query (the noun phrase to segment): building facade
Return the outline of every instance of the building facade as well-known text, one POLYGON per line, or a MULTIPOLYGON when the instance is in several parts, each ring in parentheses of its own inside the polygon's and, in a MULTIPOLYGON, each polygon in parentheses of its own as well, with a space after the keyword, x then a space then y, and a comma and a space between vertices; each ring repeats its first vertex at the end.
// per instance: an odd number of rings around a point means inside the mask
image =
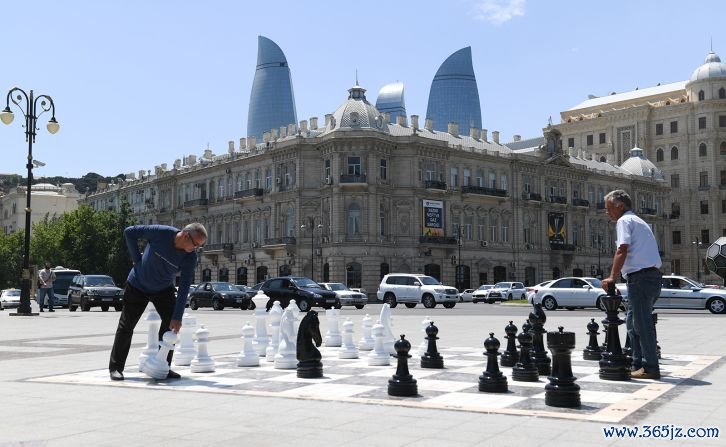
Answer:
MULTIPOLYGON (((71 212, 78 208, 78 202, 81 196, 72 183, 66 183, 59 186, 45 183, 39 183, 31 186, 31 224, 43 220, 46 216, 53 217, 59 217, 65 213, 71 212)), ((25 229, 27 190, 26 186, 17 186, 8 193, 0 196, 0 226, 5 234, 25 229)))

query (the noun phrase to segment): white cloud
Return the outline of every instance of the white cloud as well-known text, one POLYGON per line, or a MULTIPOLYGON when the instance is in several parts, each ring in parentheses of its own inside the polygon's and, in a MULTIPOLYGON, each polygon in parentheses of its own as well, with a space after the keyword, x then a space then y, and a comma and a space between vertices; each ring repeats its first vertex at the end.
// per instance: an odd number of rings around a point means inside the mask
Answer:
POLYGON ((474 6, 474 18, 485 21, 498 25, 509 21, 516 16, 523 16, 525 12, 525 6, 526 0, 477 0, 474 6))

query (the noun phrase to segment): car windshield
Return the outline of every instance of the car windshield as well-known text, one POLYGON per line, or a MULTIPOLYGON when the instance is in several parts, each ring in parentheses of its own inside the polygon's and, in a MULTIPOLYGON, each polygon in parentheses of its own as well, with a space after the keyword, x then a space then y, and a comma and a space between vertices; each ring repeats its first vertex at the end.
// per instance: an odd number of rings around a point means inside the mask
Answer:
POLYGON ((87 277, 86 285, 93 287, 114 287, 115 285, 113 279, 109 277, 105 276, 99 276, 97 277, 87 277))
POLYGON ((499 282, 501 283, 496 283, 494 286, 494 288, 510 288, 512 284, 513 283, 507 282, 499 282))
POLYGON ((586 281, 590 283, 593 287, 597 288, 601 288, 602 286, 602 284, 600 280, 596 278, 592 278, 588 277, 589 278, 584 278, 586 281))
POLYGON ((8 296, 20 296, 20 290, 7 290, 3 292, 3 295, 8 296))
POLYGON ((312 280, 307 278, 296 278, 292 281, 299 287, 310 288, 322 288, 319 284, 312 280))
POLYGON ((328 283, 328 288, 333 291, 338 291, 347 290, 347 288, 344 284, 340 283, 328 283))
POLYGON ((490 285, 482 285, 476 290, 488 290, 492 288, 494 286, 490 285))
POLYGON ((441 285, 440 281, 439 281, 432 277, 428 276, 423 276, 418 278, 420 282, 424 285, 441 285))
POLYGON ((212 288, 216 291, 240 291, 230 283, 214 283, 212 288))

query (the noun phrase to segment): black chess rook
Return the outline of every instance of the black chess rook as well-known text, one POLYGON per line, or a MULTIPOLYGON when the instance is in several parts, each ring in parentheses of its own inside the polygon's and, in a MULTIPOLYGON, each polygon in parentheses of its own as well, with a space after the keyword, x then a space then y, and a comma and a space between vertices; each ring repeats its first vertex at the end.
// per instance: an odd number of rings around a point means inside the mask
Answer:
POLYGON ((410 343, 405 339, 405 335, 401 334, 400 339, 393 345, 396 352, 397 362, 397 367, 396 372, 388 382, 388 394, 392 396, 403 397, 414 397, 418 395, 417 382, 410 373, 408 367, 408 359, 412 356, 409 354, 411 347, 410 343))
POLYGON ((598 343, 597 337, 599 328, 599 326, 593 317, 587 325, 589 340, 588 346, 583 350, 583 360, 594 360, 599 361, 601 357, 602 350, 598 343))
POLYGON ((432 320, 426 330, 427 338, 427 350, 421 358, 421 368, 440 369, 444 369, 444 363, 443 358, 437 349, 436 339, 437 341, 438 328, 435 326, 432 320))
POLYGON ((545 404, 549 406, 573 408, 581 406, 580 387, 575 383, 576 379, 572 373, 571 360, 571 355, 572 351, 575 347, 575 334, 572 332, 564 332, 561 325, 556 332, 551 332, 547 333, 547 345, 552 354, 552 373, 548 378, 548 383, 545 387, 545 404))
POLYGON ((500 365, 502 366, 511 367, 515 366, 519 356, 516 347, 516 343, 517 327, 512 323, 514 322, 510 320, 508 325, 504 329, 505 333, 505 337, 503 337, 507 339, 507 345, 505 351, 501 354, 500 365))
POLYGON ((498 393, 503 393, 508 392, 507 379, 499 369, 497 361, 499 355, 499 351, 500 344, 499 340, 494 337, 494 333, 490 333, 488 338, 484 341, 485 353, 487 360, 487 368, 479 378, 479 391, 483 392, 498 393))

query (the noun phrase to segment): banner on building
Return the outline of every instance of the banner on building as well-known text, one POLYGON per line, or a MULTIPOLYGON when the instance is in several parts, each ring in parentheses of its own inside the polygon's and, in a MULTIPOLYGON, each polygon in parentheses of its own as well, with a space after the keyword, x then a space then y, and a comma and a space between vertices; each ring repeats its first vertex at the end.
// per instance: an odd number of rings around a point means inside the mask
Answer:
POLYGON ((564 245, 566 241, 565 240, 565 217, 564 213, 548 213, 548 231, 549 243, 552 245, 564 245))
POLYGON ((423 216, 422 220, 423 224, 422 235, 427 236, 444 237, 444 210, 442 201, 426 200, 424 198, 422 208, 423 216))

